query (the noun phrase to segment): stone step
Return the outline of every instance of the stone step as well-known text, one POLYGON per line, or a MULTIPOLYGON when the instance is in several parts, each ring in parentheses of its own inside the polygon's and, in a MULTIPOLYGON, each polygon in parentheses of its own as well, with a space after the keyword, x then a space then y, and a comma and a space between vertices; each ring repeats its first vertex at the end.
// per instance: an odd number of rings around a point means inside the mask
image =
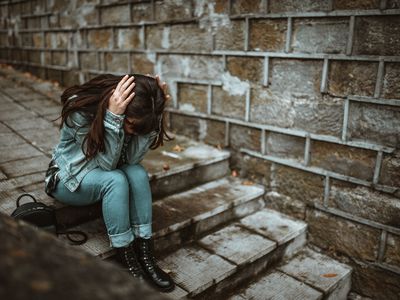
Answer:
MULTIPOLYGON (((197 185, 221 178, 229 173, 229 161, 230 154, 228 151, 219 149, 202 143, 191 140, 185 137, 176 135, 174 140, 167 142, 161 147, 155 150, 149 151, 142 162, 142 164, 148 172, 153 196, 154 200, 185 190, 197 185)), ((35 182, 32 186, 22 187, 22 189, 31 193, 40 201, 57 208, 57 218, 61 228, 67 228, 97 218, 101 215, 101 201, 91 205, 77 207, 66 205, 50 197, 44 193, 44 174, 35 174, 35 182)), ((12 189, 19 177, 3 181, 2 183, 5 187, 10 186, 10 188, 0 195, 0 211, 9 215, 16 207, 16 198, 24 191, 12 189)), ((24 169, 24 165, 16 165, 15 168, 24 169)), ((25 173, 22 169, 20 173, 25 173)))
POLYGON ((348 266, 333 259, 327 256, 314 251, 307 247, 300 251, 293 258, 272 270, 262 277, 255 280, 239 291, 233 296, 228 299, 231 300, 258 299, 303 299, 312 300, 317 299, 346 300, 351 287, 351 275, 352 269, 348 266))
POLYGON ((226 294, 238 286, 277 264, 283 259, 287 259, 295 254, 305 245, 307 225, 303 222, 292 218, 270 209, 264 208, 256 212, 240 219, 206 236, 191 244, 183 247, 169 255, 159 260, 159 265, 173 277, 179 288, 176 294, 172 293, 168 295, 172 299, 194 298, 199 299, 226 299, 226 294))
MULTIPOLYGON (((153 203, 153 236, 157 241, 155 245, 157 253, 171 251, 177 248, 183 244, 189 242, 223 224, 231 220, 240 218, 256 211, 265 206, 265 203, 262 197, 264 193, 264 187, 257 185, 249 185, 248 182, 233 176, 228 176, 196 187, 183 192, 168 196, 153 203)), ((103 219, 99 219, 81 224, 70 229, 85 231, 89 235, 89 239, 85 244, 78 246, 93 255, 104 259, 113 255, 115 251, 110 245, 105 225, 103 219)), ((64 235, 59 237, 63 239, 67 239, 64 235)))

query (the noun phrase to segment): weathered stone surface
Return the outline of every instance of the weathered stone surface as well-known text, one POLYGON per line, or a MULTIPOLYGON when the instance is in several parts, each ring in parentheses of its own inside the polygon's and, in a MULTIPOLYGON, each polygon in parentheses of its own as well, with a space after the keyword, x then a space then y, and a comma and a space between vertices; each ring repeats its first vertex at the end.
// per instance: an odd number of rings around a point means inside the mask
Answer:
POLYGON ((0 163, 6 162, 19 159, 28 158, 34 156, 38 156, 42 154, 42 153, 28 143, 23 143, 25 144, 18 145, 18 147, 10 146, 3 146, 3 144, 0 148, 1 153, 2 153, 0 157, 0 163))
POLYGON ((324 177, 320 175, 281 165, 276 164, 273 169, 271 186, 273 190, 279 193, 290 197, 295 200, 299 200, 303 202, 311 205, 314 203, 322 203, 324 188, 324 177))
POLYGON ((333 8, 336 10, 358 9, 378 9, 379 7, 379 0, 355 0, 351 1, 341 0, 334 0, 333 3, 333 8))
POLYGON ((322 299, 322 293, 295 279, 285 274, 278 271, 274 271, 258 280, 247 287, 239 292, 240 293, 229 298, 229 300, 261 299, 302 299, 317 300, 322 299))
POLYGON ((205 113, 207 112, 208 94, 208 86, 206 85, 191 84, 183 83, 178 83, 178 97, 179 109, 183 110, 192 111, 196 111, 205 113))
POLYGON ((105 65, 105 69, 108 71, 124 73, 128 73, 128 61, 129 63, 128 56, 130 54, 124 53, 110 53, 110 52, 105 54, 104 59, 105 65))
POLYGON ((233 124, 231 124, 229 132, 230 136, 230 147, 236 150, 240 150, 242 148, 248 149, 260 152, 261 150, 261 130, 249 127, 233 124))
POLYGON ((41 51, 39 51, 31 50, 29 53, 29 61, 33 62, 34 63, 41 64, 41 51))
POLYGON ((81 69, 97 69, 99 68, 97 58, 97 54, 94 52, 81 52, 79 55, 80 65, 81 69))
POLYGON ((262 1, 258 0, 233 0, 231 6, 231 13, 235 15, 238 14, 258 13, 261 11, 262 7, 262 1))
POLYGON ((45 35, 46 47, 56 49, 66 48, 70 45, 69 44, 70 33, 66 32, 46 32, 45 35))
POLYGON ((348 146, 313 140, 311 144, 311 165, 335 172, 346 175, 362 179, 371 181, 373 177, 376 157, 376 151, 351 147, 348 146))
POLYGON ((101 24, 105 25, 123 23, 128 23, 130 22, 130 18, 129 5, 125 4, 126 5, 119 5, 101 8, 101 24))
POLYGON ((255 213, 243 218, 239 221, 242 225, 255 231, 271 240, 276 241, 279 246, 295 238, 305 232, 307 224, 299 220, 292 219, 289 217, 278 212, 265 208, 255 213))
POLYGON ((305 203, 301 201, 279 193, 272 191, 265 194, 266 207, 272 209, 276 210, 298 219, 303 220, 305 219, 306 205, 305 203))
POLYGON ((245 95, 231 95, 221 87, 217 86, 212 86, 212 95, 213 99, 212 106, 212 113, 218 115, 230 117, 237 119, 244 119, 245 107, 245 95))
POLYGON ((158 21, 179 20, 191 18, 191 3, 187 1, 181 0, 173 0, 169 1, 155 1, 155 19, 158 21))
POLYGON ((227 68, 231 75, 235 76, 243 80, 248 80, 257 83, 262 84, 263 80, 263 69, 264 59, 255 57, 242 57, 228 56, 226 64, 227 68))
POLYGON ((249 46, 250 50, 259 51, 283 51, 285 47, 286 39, 287 23, 287 19, 258 19, 254 20, 251 20, 250 24, 249 35, 249 46))
POLYGON ((396 56, 400 55, 400 18, 397 16, 375 16, 371 17, 360 17, 356 18, 355 31, 353 50, 353 54, 358 55, 392 55, 396 56))
POLYGON ((353 268, 352 283, 352 290, 363 295, 379 300, 397 300, 400 296, 400 275, 397 273, 391 272, 370 264, 361 262, 351 264, 353 268))
POLYGON ((400 99, 400 63, 386 63, 385 66, 385 74, 383 80, 382 91, 381 95, 385 98, 393 98, 400 99))
POLYGON ((363 96, 373 96, 375 88, 378 64, 379 63, 373 62, 349 61, 331 61, 329 69, 328 82, 328 89, 329 93, 338 96, 358 95, 363 96))
POLYGON ((400 202, 398 198, 370 189, 352 184, 332 179, 329 200, 329 205, 338 209, 349 213, 358 216, 387 225, 396 227, 400 227, 400 221, 398 217, 400 214, 400 202))
POLYGON ((24 139, 23 139, 18 135, 14 133, 1 133, 0 136, 0 144, 4 147, 10 147, 14 146, 15 147, 17 146, 25 143, 24 139))
POLYGON ((39 298, 44 300, 53 299, 69 299, 70 297, 84 299, 108 299, 112 298, 117 299, 140 297, 145 300, 162 299, 169 299, 163 295, 152 290, 121 270, 121 266, 113 265, 108 262, 100 261, 58 239, 54 236, 23 221, 19 221, 0 213, 0 227, 1 235, 4 240, 0 247, 0 276, 2 280, 0 295, 1 299, 16 299, 39 298), (45 248, 47 256, 42 255, 45 248), (63 276, 58 276, 62 269, 63 276))
POLYGON ((219 27, 216 29, 215 40, 215 50, 244 50, 245 46, 244 47, 245 37, 244 39, 245 33, 245 24, 244 20, 233 20, 229 22, 229 23, 219 27))
POLYGON ((248 178, 252 180, 255 180, 261 184, 265 186, 269 187, 270 183, 271 169, 271 162, 260 158, 248 156, 249 155, 243 155, 238 162, 237 166, 240 170, 240 176, 248 178))
POLYGON ((53 54, 52 63, 56 65, 63 66, 65 66, 67 63, 67 57, 66 52, 62 51, 54 51, 53 54))
POLYGON ((337 261, 327 256, 314 251, 308 248, 304 248, 303 250, 286 264, 277 268, 279 270, 289 275, 302 282, 306 283, 314 288, 323 291, 326 296, 335 291, 336 298, 331 297, 328 299, 346 299, 351 286, 351 270, 348 266, 337 261), (338 286, 340 286, 342 290, 338 291, 338 286))
POLYGON ((349 18, 317 18, 313 19, 309 18, 300 18, 294 20, 292 41, 291 45, 293 52, 314 53, 345 53, 348 36, 349 18))
POLYGON ((168 38, 169 49, 174 49, 174 51, 180 50, 181 51, 212 51, 212 37, 211 33, 206 30, 201 28, 196 24, 180 24, 171 26, 168 38))
POLYGON ((191 246, 193 247, 185 247, 180 249, 176 252, 159 261, 160 266, 165 269, 172 270, 171 275, 176 283, 193 295, 197 294, 214 284, 224 279, 236 270, 236 266, 228 262, 215 254, 211 254, 199 247, 191 246))
POLYGON ((357 140, 366 140, 375 143, 391 146, 398 148, 400 144, 400 107, 397 107, 364 103, 351 103, 349 113, 348 136, 350 139, 357 140))
POLYGON ((131 55, 132 63, 132 69, 133 73, 150 74, 155 74, 154 65, 154 61, 152 57, 145 54, 135 53, 131 55))
POLYGON ((388 2, 387 0, 386 7, 388 9, 399 9, 400 7, 400 1, 398 0, 389 0, 388 2))
POLYGON ((200 130, 199 119, 198 119, 194 117, 186 116, 174 113, 170 113, 170 118, 171 130, 174 132, 178 132, 183 135, 193 139, 198 139, 198 138, 200 134, 200 130))
POLYGON ((88 43, 88 47, 92 49, 105 48, 111 48, 113 42, 112 39, 112 30, 110 29, 90 29, 92 30, 88 30, 87 37, 88 43))
MULTIPOLYGON (((42 47, 44 42, 43 35, 40 33, 35 33, 32 35, 33 43, 33 47, 38 47, 36 48, 42 47)), ((30 28, 32 28, 31 26, 30 28)))
POLYGON ((140 3, 132 3, 132 14, 133 22, 138 23, 136 22, 148 21, 152 20, 152 12, 151 3, 142 3, 138 2, 140 3))
POLYGON ((272 0, 268 2, 269 6, 269 11, 272 13, 296 12, 320 11, 330 11, 330 0, 307 0, 303 1, 289 0, 272 0))
POLYGON ((199 244, 204 247, 232 262, 238 265, 248 264, 265 255, 266 255, 276 248, 276 243, 237 225, 233 224, 222 229, 199 240, 199 244))
POLYGON ((324 212, 313 209, 309 209, 307 212, 306 221, 308 225, 309 238, 310 242, 324 249, 329 249, 341 252, 352 257, 365 260, 375 260, 378 252, 380 235, 380 230, 331 215, 324 212))
POLYGON ((225 136, 226 126, 225 122, 210 120, 202 120, 204 121, 199 120, 200 124, 206 124, 206 129, 207 127, 206 133, 199 136, 200 140, 203 138, 203 141, 212 145, 223 147, 225 143, 225 136))
POLYGON ((266 154, 284 158, 291 158, 300 161, 304 160, 304 155, 305 139, 301 137, 293 136, 279 133, 271 132, 267 132, 266 137, 266 154))
POLYGON ((393 186, 400 186, 400 151, 397 151, 392 154, 385 154, 383 157, 382 166, 381 168, 379 182, 386 185, 393 186))
POLYGON ((224 70, 222 57, 215 56, 201 55, 169 55, 159 54, 158 57, 158 63, 162 66, 161 69, 160 75, 164 77, 173 77, 180 78, 178 77, 201 79, 208 79, 212 78, 215 79, 220 78, 224 70))
POLYGON ((14 177, 28 174, 47 170, 49 161, 50 159, 43 155, 35 157, 8 162, 0 165, 0 169, 10 177, 14 177))
POLYGON ((386 251, 384 257, 384 262, 395 266, 400 267, 400 253, 398 250, 400 247, 400 236, 390 233, 389 232, 387 238, 386 251))
POLYGON ((127 50, 132 49, 140 49, 144 48, 144 42, 140 36, 140 29, 137 27, 133 27, 131 28, 122 28, 118 29, 115 31, 116 39, 116 48, 119 49, 127 50))

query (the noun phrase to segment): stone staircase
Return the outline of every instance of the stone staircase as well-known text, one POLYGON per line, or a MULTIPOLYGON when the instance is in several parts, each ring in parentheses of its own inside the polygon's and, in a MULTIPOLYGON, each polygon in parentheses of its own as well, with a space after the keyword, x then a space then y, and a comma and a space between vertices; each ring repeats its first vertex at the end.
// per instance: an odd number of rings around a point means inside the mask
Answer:
MULTIPOLYGON (((173 299, 339 299, 346 299, 351 285, 351 268, 315 251, 306 246, 307 224, 267 208, 263 196, 264 188, 245 179, 232 176, 229 167, 230 152, 196 142, 184 137, 176 136, 174 141, 168 142, 164 146, 148 153, 142 163, 148 171, 153 195, 153 235, 155 239, 156 253, 160 266, 171 274, 177 284, 176 290, 166 295, 173 299)), ((0 212, 10 215, 15 208, 15 199, 23 192, 30 192, 43 202, 55 206, 60 229, 73 229, 85 231, 90 238, 84 245, 76 246, 103 260, 114 262, 115 251, 110 247, 105 225, 102 218, 101 203, 77 207, 67 206, 44 194, 42 179, 57 135, 57 131, 49 120, 55 117, 52 105, 42 105, 50 100, 42 98, 44 93, 32 94, 31 87, 42 87, 34 80, 26 92, 21 92, 24 88, 8 81, 1 84, 3 88, 0 99, 4 107, 10 108, 1 114, 3 138, 6 142, 16 141, 16 151, 3 151, 3 160, 11 162, 1 164, 7 175, 0 172, 0 212), (33 96, 40 104, 31 115, 27 114, 28 107, 32 107, 33 96), (45 129, 51 135, 44 138, 40 132, 45 129), (21 114, 25 118, 23 123, 19 119, 21 114), (31 102, 25 108, 25 101, 31 102)), ((13 81, 26 84, 30 80, 8 70, 13 81)), ((67 239, 62 234, 59 239, 67 239)))
MULTIPOLYGON (((264 197, 264 188, 245 179, 231 176, 229 168, 229 152, 196 142, 183 137, 176 136, 175 140, 154 151, 150 151, 142 163, 149 172, 154 199, 153 204, 153 235, 155 239, 156 253, 160 266, 171 274, 177 284, 176 289, 167 295, 173 299, 345 299, 350 289, 350 268, 326 256, 320 254, 306 247, 307 224, 265 207, 264 197)), ((85 245, 77 246, 99 258, 114 262, 115 251, 110 247, 99 204, 83 208, 68 207, 58 203, 59 207, 58 217, 66 228, 85 231, 90 237, 85 245)))

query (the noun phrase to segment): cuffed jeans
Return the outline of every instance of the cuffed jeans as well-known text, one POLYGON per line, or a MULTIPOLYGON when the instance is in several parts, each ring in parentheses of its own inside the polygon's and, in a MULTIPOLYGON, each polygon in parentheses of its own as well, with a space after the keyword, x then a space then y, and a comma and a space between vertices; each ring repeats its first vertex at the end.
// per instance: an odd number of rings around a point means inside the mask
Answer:
POLYGON ((106 171, 100 168, 96 168, 90 171, 82 180, 78 189, 74 192, 70 191, 59 181, 52 195, 59 201, 66 204, 78 206, 88 205, 96 202, 102 200, 102 205, 103 217, 110 243, 110 247, 124 247, 134 240, 135 236, 146 238, 152 237, 152 198, 148 175, 146 171, 141 164, 130 165, 124 164, 120 168, 110 171, 106 171))

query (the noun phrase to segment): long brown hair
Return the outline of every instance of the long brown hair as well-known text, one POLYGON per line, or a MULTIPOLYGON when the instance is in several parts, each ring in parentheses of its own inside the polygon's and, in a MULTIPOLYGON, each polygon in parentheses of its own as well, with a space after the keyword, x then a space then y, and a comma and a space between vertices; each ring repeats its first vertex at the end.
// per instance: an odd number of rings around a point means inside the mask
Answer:
MULTIPOLYGON (((67 122, 69 116, 75 112, 80 112, 84 114, 88 122, 87 124, 90 128, 82 143, 82 150, 88 160, 94 157, 99 152, 104 152, 105 148, 104 137, 104 126, 103 121, 107 109, 110 96, 123 76, 118 76, 110 74, 104 74, 95 77, 81 85, 75 85, 66 89, 61 96, 62 107, 60 130, 64 124, 71 127, 67 122)), ((133 123, 135 134, 143 135, 155 130, 158 131, 158 136, 149 147, 155 149, 164 144, 164 140, 173 140, 166 132, 164 113, 166 99, 162 90, 158 85, 157 80, 151 77, 139 74, 129 74, 129 76, 134 76, 135 86, 133 90, 136 94, 128 105, 124 113, 126 117, 133 118, 133 123)))

